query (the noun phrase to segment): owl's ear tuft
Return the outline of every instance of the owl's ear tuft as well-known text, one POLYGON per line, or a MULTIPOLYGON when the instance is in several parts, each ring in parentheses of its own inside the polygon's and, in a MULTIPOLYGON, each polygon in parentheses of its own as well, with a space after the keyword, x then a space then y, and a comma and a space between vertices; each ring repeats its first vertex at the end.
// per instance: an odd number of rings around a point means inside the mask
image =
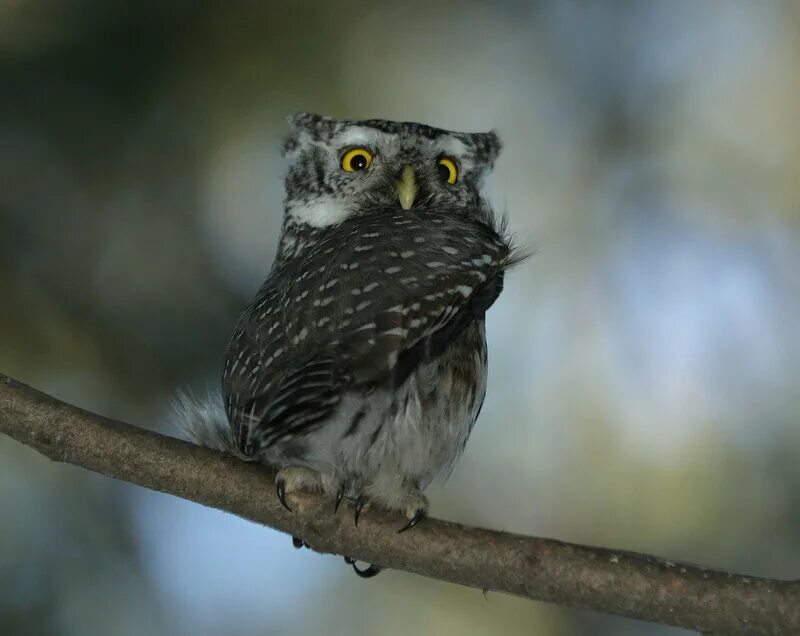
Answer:
POLYGON ((301 134, 296 131, 292 131, 284 140, 281 146, 281 155, 285 158, 293 158, 298 155, 302 147, 302 141, 301 134))
POLYGON ((297 155, 303 147, 315 142, 325 141, 333 134, 336 124, 336 120, 315 113, 297 112, 288 116, 287 121, 292 128, 282 147, 282 156, 290 158, 297 155))
POLYGON ((326 116, 313 113, 299 112, 291 115, 287 118, 288 122, 296 132, 307 132, 314 140, 325 140, 331 137, 334 133, 339 122, 336 120, 326 116))
POLYGON ((477 164, 482 164, 490 168, 492 167, 499 155, 502 149, 502 142, 496 130, 491 130, 490 132, 484 133, 474 133, 470 135, 470 140, 473 146, 474 159, 477 164))
POLYGON ((291 114, 287 117, 287 121, 291 127, 297 130, 312 130, 318 127, 320 123, 321 123, 327 119, 325 116, 314 113, 304 112, 296 112, 291 114))

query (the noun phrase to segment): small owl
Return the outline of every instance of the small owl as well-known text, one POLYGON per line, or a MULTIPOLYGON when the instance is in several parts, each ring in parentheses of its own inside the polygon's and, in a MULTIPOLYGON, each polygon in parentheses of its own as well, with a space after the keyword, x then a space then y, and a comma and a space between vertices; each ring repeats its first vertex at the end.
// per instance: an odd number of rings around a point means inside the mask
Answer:
MULTIPOLYGON (((277 256, 266 281, 242 314, 228 346, 222 380, 222 399, 227 420, 225 430, 194 430, 198 441, 277 468, 276 492, 285 507, 289 493, 306 488, 330 495, 335 510, 344 496, 355 500, 355 522, 367 502, 403 512, 407 530, 427 514, 428 503, 423 491, 434 478, 448 473, 464 448, 485 397, 487 354, 484 327, 485 314, 502 290, 504 272, 518 257, 481 196, 480 186, 502 147, 496 133, 457 133, 418 124, 381 120, 349 121, 299 113, 289 119, 292 131, 282 150, 288 162, 284 218, 277 256)), ((187 405, 186 420, 199 424, 203 415, 187 405)))

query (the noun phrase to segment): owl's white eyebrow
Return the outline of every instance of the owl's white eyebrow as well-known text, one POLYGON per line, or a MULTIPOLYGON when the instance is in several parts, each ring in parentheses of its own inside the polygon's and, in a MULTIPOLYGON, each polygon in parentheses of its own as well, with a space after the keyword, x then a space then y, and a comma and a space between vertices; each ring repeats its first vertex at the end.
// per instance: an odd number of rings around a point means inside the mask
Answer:
POLYGON ((468 153, 467 147, 463 142, 456 138, 451 136, 444 136, 437 140, 437 145, 443 154, 449 155, 455 157, 462 157, 468 153))
POLYGON ((380 140, 384 140, 397 136, 390 133, 386 133, 365 127, 359 127, 357 126, 346 129, 336 137, 337 144, 343 147, 345 146, 358 145, 374 146, 380 140))

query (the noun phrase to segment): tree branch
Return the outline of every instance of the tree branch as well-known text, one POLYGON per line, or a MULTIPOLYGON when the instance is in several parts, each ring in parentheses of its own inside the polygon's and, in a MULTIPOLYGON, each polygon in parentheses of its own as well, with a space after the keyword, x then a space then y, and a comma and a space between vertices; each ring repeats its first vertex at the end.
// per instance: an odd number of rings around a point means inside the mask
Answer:
POLYGON ((315 493, 292 497, 293 514, 281 507, 271 486, 274 475, 263 468, 173 438, 114 421, 67 404, 0 374, 0 431, 54 460, 74 464, 96 472, 223 510, 304 539, 316 551, 350 556, 364 561, 485 590, 505 592, 530 598, 712 633, 727 634, 800 634, 800 583, 736 575, 630 552, 576 545, 548 539, 533 538, 427 519, 407 533, 396 534, 404 519, 376 508, 361 517, 358 527, 353 525, 352 508, 332 516, 332 502, 315 493))

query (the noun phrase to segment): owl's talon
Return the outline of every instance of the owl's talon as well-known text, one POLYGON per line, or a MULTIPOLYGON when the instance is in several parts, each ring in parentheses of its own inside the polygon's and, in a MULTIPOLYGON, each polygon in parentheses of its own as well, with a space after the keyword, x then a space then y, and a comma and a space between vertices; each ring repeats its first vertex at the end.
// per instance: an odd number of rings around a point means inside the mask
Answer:
POLYGON ((418 522, 426 517, 426 510, 423 508, 417 508, 413 516, 409 520, 406 525, 397 531, 398 534, 402 533, 410 529, 415 526, 418 522))
POLYGON ((354 511, 354 523, 357 527, 361 511, 367 503, 367 499, 362 494, 355 500, 354 511))
POLYGON ((334 505, 333 513, 335 516, 337 512, 345 493, 345 487, 343 484, 338 490, 336 494, 335 504, 334 505))
POLYGON ((301 549, 304 547, 309 547, 308 545, 302 538, 293 536, 292 539, 293 545, 295 549, 301 549))
POLYGON ((354 562, 352 565, 354 571, 359 577, 364 578, 371 578, 378 574, 382 571, 382 567, 371 564, 366 568, 364 570, 360 570, 354 562))
POLYGON ((292 512, 291 508, 288 504, 286 500, 286 481, 282 478, 276 479, 276 490, 277 496, 280 502, 288 511, 292 512))
POLYGON ((362 570, 357 567, 355 560, 345 555, 344 559, 347 564, 352 566, 353 570, 359 577, 364 578, 371 578, 373 577, 382 571, 382 567, 371 564, 366 568, 362 570))

